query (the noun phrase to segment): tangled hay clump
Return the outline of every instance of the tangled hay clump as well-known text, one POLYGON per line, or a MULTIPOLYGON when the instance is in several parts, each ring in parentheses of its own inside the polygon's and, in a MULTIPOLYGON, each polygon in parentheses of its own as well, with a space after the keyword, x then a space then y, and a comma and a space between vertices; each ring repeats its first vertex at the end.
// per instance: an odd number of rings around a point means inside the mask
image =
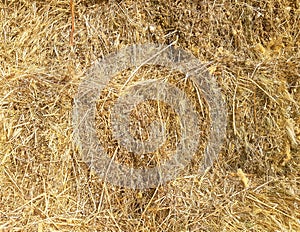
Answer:
MULTIPOLYGON (((167 0, 115 1, 73 0, 74 16, 68 0, 29 1, 5 0, 0 3, 0 208, 0 231, 241 231, 300 231, 300 225, 300 41, 299 33, 300 17, 300 4, 297 0, 239 1, 177 1, 167 0), (162 67, 142 67, 129 84, 153 78, 164 80, 176 85, 187 93, 200 115, 202 136, 198 151, 190 165, 174 180, 156 188, 138 190, 115 186, 102 180, 81 158, 81 152, 73 139, 72 112, 78 87, 86 77, 86 72, 100 59, 127 46, 147 43, 170 44, 189 51, 202 62, 217 81, 226 103, 228 116, 226 137, 220 153, 212 168, 200 175, 198 171, 207 140, 209 124, 209 107, 190 82, 185 82, 184 74, 173 72, 162 67)), ((137 167, 154 165, 169 157, 179 133, 176 114, 166 105, 151 102, 140 106, 131 116, 138 122, 145 122, 157 116, 160 109, 171 138, 160 151, 138 159, 130 153, 120 150, 116 158, 121 163, 137 167)), ((96 119, 98 137, 110 156, 121 147, 111 138, 109 108, 120 94, 122 84, 127 80, 130 70, 125 70, 112 80, 99 98, 96 119)), ((148 135, 144 132, 135 136, 138 140, 146 139, 148 135)), ((133 131, 139 126, 133 123, 133 131)))

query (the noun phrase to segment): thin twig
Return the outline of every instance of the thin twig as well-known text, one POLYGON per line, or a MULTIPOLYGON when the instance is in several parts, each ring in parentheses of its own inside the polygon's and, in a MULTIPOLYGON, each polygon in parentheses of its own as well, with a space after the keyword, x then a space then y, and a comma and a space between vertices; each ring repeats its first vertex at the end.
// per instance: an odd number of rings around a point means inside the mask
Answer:
POLYGON ((75 22, 75 15, 74 4, 73 0, 70 0, 71 17, 71 25, 70 40, 70 45, 73 46, 74 44, 74 38, 75 22))

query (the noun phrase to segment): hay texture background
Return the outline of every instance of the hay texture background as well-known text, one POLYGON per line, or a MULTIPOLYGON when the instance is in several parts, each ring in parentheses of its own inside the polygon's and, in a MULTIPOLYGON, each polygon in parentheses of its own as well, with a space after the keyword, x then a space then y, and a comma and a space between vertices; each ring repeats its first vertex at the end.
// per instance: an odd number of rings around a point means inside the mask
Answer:
POLYGON ((70 45, 72 18, 69 0, 28 1, 24 0, 1 0, 0 6, 0 231, 230 231, 300 231, 300 83, 300 2, 296 0, 240 1, 235 0, 176 1, 164 0, 118 1, 74 0, 75 25, 73 39, 70 45), (210 71, 217 79, 227 105, 228 117, 227 134, 218 161, 204 175, 200 175, 191 167, 190 172, 156 189, 135 190, 118 187, 103 182, 87 166, 80 157, 80 152, 72 139, 72 109, 73 99, 87 69, 98 59, 109 53, 132 44, 150 42, 168 44, 191 51, 202 62, 207 63, 210 71))

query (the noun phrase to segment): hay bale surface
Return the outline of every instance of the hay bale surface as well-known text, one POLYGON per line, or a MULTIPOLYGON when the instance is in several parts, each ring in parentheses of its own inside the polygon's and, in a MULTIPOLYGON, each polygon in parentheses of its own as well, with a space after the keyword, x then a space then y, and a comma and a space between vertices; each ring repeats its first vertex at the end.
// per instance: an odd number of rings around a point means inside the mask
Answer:
MULTIPOLYGON (((72 36, 72 17, 69 0, 50 1, 2 0, 0 4, 0 209, 0 231, 254 231, 300 231, 300 52, 300 6, 299 1, 276 0, 262 1, 174 1, 168 0, 112 1, 74 0, 75 26, 72 36), (207 63, 211 74, 217 78, 227 105, 228 121, 226 138, 219 158, 211 169, 201 176, 197 172, 197 166, 201 161, 201 150, 187 170, 175 180, 155 189, 137 190, 118 187, 102 181, 83 161, 77 146, 72 139, 72 116, 73 98, 89 67, 98 59, 131 44, 151 42, 175 46, 190 51, 202 62, 207 63)), ((104 112, 98 111, 98 132, 104 144, 110 140, 109 127, 107 115, 109 109, 104 112)), ((148 162, 137 161, 123 155, 119 155, 119 162, 140 166, 148 162)), ((116 90, 126 77, 125 71, 109 87, 116 90)), ((166 78, 166 70, 158 68, 154 76, 172 81, 172 77, 166 78)), ((155 117, 155 110, 144 105, 141 109, 149 113, 150 117, 155 117)), ((207 108, 204 108, 203 131, 207 126, 207 108)), ((165 105, 164 111, 172 118, 176 118, 165 105)), ((188 94, 195 97, 194 89, 187 87, 188 94)), ((156 153, 156 160, 167 159, 167 155, 160 157, 156 153)), ((141 75, 148 73, 147 67, 141 70, 141 75)), ((119 95, 107 97, 111 102, 119 95)), ((108 147, 115 148, 118 144, 110 143, 108 147)), ((170 128, 175 127, 170 119, 170 128)), ((134 117, 139 118, 139 111, 134 117)))

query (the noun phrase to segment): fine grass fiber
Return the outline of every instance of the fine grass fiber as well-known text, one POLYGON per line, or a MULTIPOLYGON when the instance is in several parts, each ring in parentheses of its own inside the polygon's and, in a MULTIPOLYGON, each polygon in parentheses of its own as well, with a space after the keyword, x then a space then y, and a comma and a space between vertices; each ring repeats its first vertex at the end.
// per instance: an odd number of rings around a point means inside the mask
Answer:
MULTIPOLYGON (((0 231, 216 231, 300 231, 300 29, 300 2, 296 0, 269 0, 265 1, 233 0, 206 0, 202 1, 148 0, 133 1, 59 0, 32 1, 26 0, 1 0, 0 5, 0 224, 0 231), (118 187, 102 180, 82 159, 80 150, 73 138, 72 116, 73 102, 79 85, 86 77, 85 72, 99 59, 126 46, 146 43, 172 44, 176 47, 189 51, 203 63, 217 80, 225 101, 228 118, 226 136, 220 153, 212 168, 201 174, 197 172, 201 162, 209 128, 208 106, 190 82, 184 80, 185 76, 160 67, 142 67, 132 81, 155 78, 178 84, 198 107, 203 132, 198 152, 192 162, 176 179, 156 188, 141 190, 118 187)), ((147 165, 151 166, 169 158, 168 149, 175 149, 174 138, 178 136, 177 116, 169 106, 148 101, 132 113, 132 118, 139 121, 150 120, 161 113, 171 137, 159 152, 137 160, 121 149, 116 158, 118 162, 138 168, 147 165)), ((103 146, 112 153, 119 147, 118 143, 112 139, 109 122, 109 108, 122 92, 119 86, 127 80, 129 69, 119 74, 102 93, 97 104, 97 132, 103 146)), ((133 135, 141 140, 148 138, 145 133, 133 135)))

